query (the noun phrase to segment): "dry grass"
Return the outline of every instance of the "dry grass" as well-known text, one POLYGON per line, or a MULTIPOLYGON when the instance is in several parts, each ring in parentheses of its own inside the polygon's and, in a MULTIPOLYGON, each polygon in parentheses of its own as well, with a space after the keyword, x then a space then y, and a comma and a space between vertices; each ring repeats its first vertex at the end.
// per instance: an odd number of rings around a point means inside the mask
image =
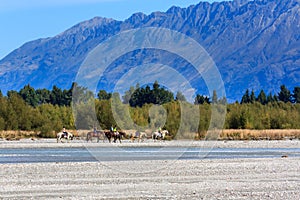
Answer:
POLYGON ((2 138, 8 140, 19 140, 25 138, 37 138, 39 134, 38 132, 30 131, 0 131, 0 138, 2 138))
POLYGON ((228 130, 223 130, 219 138, 221 139, 228 140, 273 140, 292 139, 296 139, 296 138, 300 139, 300 129, 279 129, 259 130, 239 129, 226 129, 228 130))

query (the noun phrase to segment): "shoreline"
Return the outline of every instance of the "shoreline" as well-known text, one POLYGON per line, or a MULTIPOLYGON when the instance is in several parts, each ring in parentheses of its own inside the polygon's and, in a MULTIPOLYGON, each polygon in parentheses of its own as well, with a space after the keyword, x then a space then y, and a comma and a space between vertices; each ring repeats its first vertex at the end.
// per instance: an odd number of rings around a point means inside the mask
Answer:
POLYGON ((17 141, 12 141, 0 140, 0 149, 11 148, 78 148, 109 147, 187 147, 210 148, 300 148, 300 140, 296 139, 292 140, 232 140, 226 141, 228 140, 220 141, 222 140, 214 141, 190 141, 184 140, 162 141, 158 141, 154 142, 150 139, 140 143, 136 142, 132 142, 128 140, 123 140, 121 144, 119 143, 110 143, 106 140, 104 144, 102 140, 98 143, 94 142, 87 142, 83 140, 75 140, 68 143, 57 143, 55 139, 37 139, 33 140, 29 139, 22 139, 17 141))

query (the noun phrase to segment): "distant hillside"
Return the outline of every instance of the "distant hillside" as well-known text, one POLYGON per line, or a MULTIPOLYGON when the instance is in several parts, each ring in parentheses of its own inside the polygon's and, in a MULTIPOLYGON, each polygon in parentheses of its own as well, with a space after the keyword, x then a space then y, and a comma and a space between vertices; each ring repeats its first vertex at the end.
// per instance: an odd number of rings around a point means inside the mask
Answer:
MULTIPOLYGON (((17 49, 0 61, 0 88, 5 94, 7 90, 18 90, 28 83, 37 88, 46 88, 51 89, 53 85, 63 88, 69 88, 76 75, 77 70, 89 51, 107 38, 122 31, 134 28, 151 26, 168 28, 184 33, 198 41, 207 51, 215 61, 224 81, 228 98, 233 100, 240 99, 247 88, 257 91, 264 89, 266 93, 271 92, 278 92, 280 85, 284 84, 291 89, 300 83, 300 9, 298 0, 258 0, 250 1, 237 0, 233 1, 213 3, 201 2, 186 8, 172 7, 166 12, 155 12, 149 15, 138 13, 134 14, 125 21, 119 21, 98 17, 80 23, 54 37, 41 39, 29 42, 17 49)), ((110 90, 112 86, 101 84, 102 89, 110 90)), ((201 85, 198 92, 201 92, 201 85)))

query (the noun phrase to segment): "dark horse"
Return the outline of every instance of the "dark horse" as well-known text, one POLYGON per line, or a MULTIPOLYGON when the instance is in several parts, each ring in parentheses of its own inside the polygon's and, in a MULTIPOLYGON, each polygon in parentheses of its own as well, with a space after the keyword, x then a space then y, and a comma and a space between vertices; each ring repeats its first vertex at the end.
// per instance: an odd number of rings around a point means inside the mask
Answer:
POLYGON ((118 139, 121 144, 121 141, 122 137, 125 137, 126 133, 121 131, 118 132, 108 131, 103 132, 105 133, 105 135, 111 144, 111 140, 113 137, 113 141, 115 144, 118 139))
POLYGON ((104 135, 104 131, 90 131, 92 132, 88 132, 86 138, 87 143, 89 141, 93 142, 92 141, 92 138, 95 137, 96 137, 97 141, 97 144, 100 140, 100 136, 103 140, 103 143, 105 138, 104 135))

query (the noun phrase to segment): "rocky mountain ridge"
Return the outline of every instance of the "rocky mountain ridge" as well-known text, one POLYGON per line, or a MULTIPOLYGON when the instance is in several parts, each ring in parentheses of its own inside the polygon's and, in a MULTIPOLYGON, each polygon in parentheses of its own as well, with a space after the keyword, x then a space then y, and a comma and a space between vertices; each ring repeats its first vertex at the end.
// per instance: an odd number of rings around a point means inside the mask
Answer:
MULTIPOLYGON (((215 61, 225 84, 227 98, 234 100, 240 99, 247 88, 252 89, 257 92, 262 89, 266 92, 277 92, 280 85, 284 84, 291 89, 295 86, 299 86, 300 78, 300 5, 299 0, 257 0, 251 1, 241 0, 210 3, 204 2, 184 8, 172 7, 165 12, 154 12, 149 15, 141 13, 136 13, 124 21, 119 21, 98 17, 80 23, 54 37, 41 39, 29 42, 14 51, 0 61, 0 88, 4 93, 8 90, 18 90, 28 83, 37 88, 50 88, 54 85, 63 88, 68 88, 74 80, 79 67, 89 51, 106 39, 122 31, 134 28, 149 27, 162 27, 178 31, 191 37, 200 43, 215 61)), ((102 85, 102 89, 112 89, 102 85)))

